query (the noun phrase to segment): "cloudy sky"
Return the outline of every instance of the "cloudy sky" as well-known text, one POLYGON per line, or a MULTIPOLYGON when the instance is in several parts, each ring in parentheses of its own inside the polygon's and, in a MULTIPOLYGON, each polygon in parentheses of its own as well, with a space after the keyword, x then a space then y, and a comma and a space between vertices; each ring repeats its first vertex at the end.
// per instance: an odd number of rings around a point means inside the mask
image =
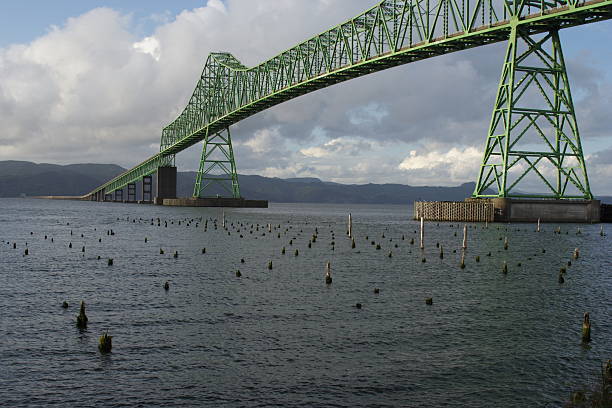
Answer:
MULTIPOLYGON (((24 160, 61 164, 91 162, 133 166, 158 151, 161 129, 178 115, 188 100, 210 51, 228 51, 250 67, 377 4, 377 0, 55 0, 2 1, 0 11, 0 160, 24 160)), ((387 70, 306 95, 255 115, 231 128, 237 163, 240 173, 282 177, 314 177, 342 183, 399 183, 415 185, 455 185, 476 179, 505 47, 500 43, 387 70)), ((564 30, 562 38, 594 194, 612 194, 612 72, 612 21, 564 30)), ((176 156, 180 170, 197 170, 201 144, 176 156)))

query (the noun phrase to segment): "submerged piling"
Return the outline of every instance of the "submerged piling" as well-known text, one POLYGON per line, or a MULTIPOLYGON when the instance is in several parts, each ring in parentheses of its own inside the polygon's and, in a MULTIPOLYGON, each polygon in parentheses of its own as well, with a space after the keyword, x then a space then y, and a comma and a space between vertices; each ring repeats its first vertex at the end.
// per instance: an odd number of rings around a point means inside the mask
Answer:
POLYGON ((77 315, 77 319, 76 323, 77 327, 82 329, 86 328, 88 320, 88 319, 85 312, 85 305, 84 301, 81 301, 79 315, 77 315))
POLYGON ((100 352, 103 353, 110 353, 112 349, 112 336, 108 336, 108 331, 99 337, 99 343, 98 347, 100 352))
POLYGON ((326 264, 325 284, 330 285, 332 283, 331 270, 331 266, 329 261, 326 264))
POLYGON ((590 317, 588 312, 585 312, 584 315, 582 327, 582 341, 586 343, 591 341, 591 326, 590 317))

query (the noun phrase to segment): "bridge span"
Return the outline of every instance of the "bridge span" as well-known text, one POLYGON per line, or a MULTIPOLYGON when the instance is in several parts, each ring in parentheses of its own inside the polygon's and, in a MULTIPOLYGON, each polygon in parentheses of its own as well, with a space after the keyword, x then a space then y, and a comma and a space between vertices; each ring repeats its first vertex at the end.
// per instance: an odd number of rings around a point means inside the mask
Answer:
POLYGON ((458 51, 504 41, 508 44, 476 187, 472 198, 505 198, 592 199, 573 102, 558 32, 562 29, 612 19, 612 0, 384 0, 362 14, 305 41, 254 67, 247 68, 228 52, 216 52, 209 55, 194 91, 182 113, 162 130, 160 152, 81 197, 99 201, 122 197, 126 187, 128 200, 136 196, 135 182, 141 182, 145 201, 152 200, 151 175, 157 172, 157 201, 176 196, 175 154, 203 140, 203 149, 193 194, 194 198, 210 196, 214 186, 222 187, 228 197, 241 198, 230 132, 232 124, 278 104, 325 87, 385 69, 458 51), (531 178, 540 181, 542 191, 526 194, 521 189, 521 183, 531 178), (533 94, 540 95, 538 102, 533 94))

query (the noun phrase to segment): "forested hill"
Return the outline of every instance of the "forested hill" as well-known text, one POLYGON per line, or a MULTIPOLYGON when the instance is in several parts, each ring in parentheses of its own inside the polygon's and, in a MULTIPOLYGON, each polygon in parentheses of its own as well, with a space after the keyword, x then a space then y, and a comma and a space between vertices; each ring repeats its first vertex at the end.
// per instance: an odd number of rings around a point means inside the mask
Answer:
MULTIPOLYGON (((266 199, 272 202, 362 203, 379 204, 409 204, 416 200, 463 200, 473 192, 474 183, 467 183, 454 187, 420 187, 398 184, 372 184, 350 185, 327 182, 314 178, 301 178, 287 179, 271 178, 253 175, 239 175, 242 196, 249 199, 266 199)), ((124 171, 122 167, 110 164, 79 164, 67 165, 39 164, 23 161, 0 161, 0 197, 38 196, 47 195, 83 195, 124 171)), ((192 195, 196 172, 178 172, 177 195, 184 197, 192 195)))

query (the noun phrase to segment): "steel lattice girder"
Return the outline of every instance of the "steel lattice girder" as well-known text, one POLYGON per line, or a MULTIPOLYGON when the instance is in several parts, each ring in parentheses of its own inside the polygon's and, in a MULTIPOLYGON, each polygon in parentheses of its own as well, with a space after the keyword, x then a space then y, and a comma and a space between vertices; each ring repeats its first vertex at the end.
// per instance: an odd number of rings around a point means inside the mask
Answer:
POLYGON ((514 26, 511 33, 488 134, 483 160, 473 197, 491 197, 570 198, 592 199, 565 63, 557 30, 552 31, 538 39, 522 33, 519 27, 514 26), (530 174, 541 182, 544 192, 529 194, 518 191, 517 186, 530 174), (568 186, 573 186, 578 193, 568 193, 568 186), (554 175, 546 174, 551 167, 555 169, 554 175), (487 195, 486 190, 491 188, 496 192, 487 195))
MULTIPOLYGON (((249 116, 283 102, 331 85, 392 67, 457 51, 507 40, 513 25, 520 26, 525 33, 530 35, 612 18, 612 0, 439 0, 385 0, 356 17, 300 44, 255 67, 247 68, 229 53, 210 53, 198 83, 186 107, 177 119, 163 129, 160 147, 160 156, 169 157, 203 140, 207 134, 214 134, 249 116)), ((110 192, 138 179, 133 173, 156 172, 151 166, 155 156, 122 175, 99 187, 90 194, 101 189, 110 192)))
POLYGON ((211 135, 207 134, 204 140, 202 153, 193 194, 193 197, 202 197, 207 188, 214 184, 220 186, 234 198, 240 198, 240 192, 236 166, 235 163, 229 128, 227 128, 222 131, 211 135), (215 170, 221 173, 221 175, 214 173, 215 170))

